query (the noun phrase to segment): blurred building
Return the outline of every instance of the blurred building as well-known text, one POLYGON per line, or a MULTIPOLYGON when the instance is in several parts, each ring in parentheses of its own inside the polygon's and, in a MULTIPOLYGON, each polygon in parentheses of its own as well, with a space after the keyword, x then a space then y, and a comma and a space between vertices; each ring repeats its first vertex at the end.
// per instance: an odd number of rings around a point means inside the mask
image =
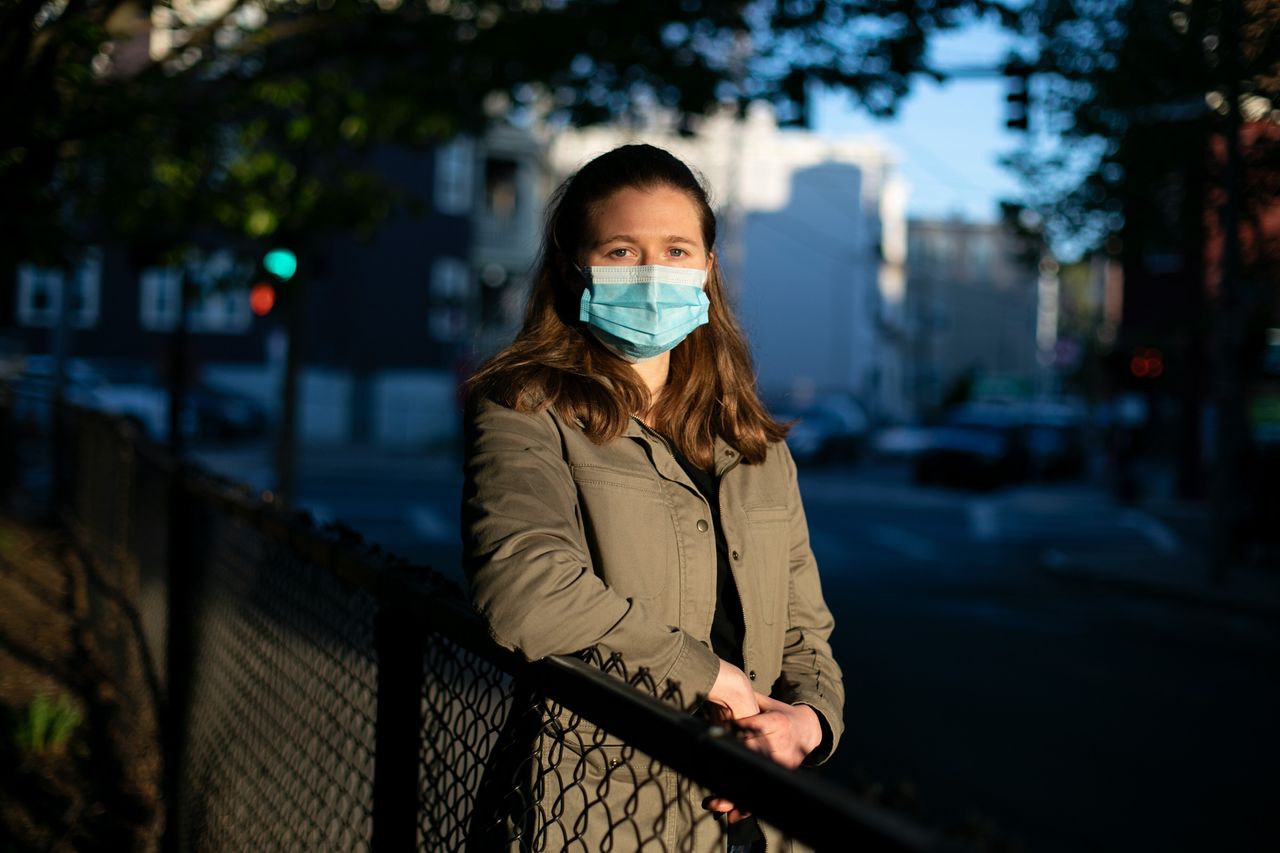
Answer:
POLYGON ((1025 395, 1034 392, 1040 367, 1036 352, 1052 353, 1056 345, 1057 315, 1056 265, 1049 261, 1043 266, 1004 225, 967 222, 960 219, 913 219, 908 223, 906 305, 911 331, 908 383, 916 413, 927 416, 946 400, 983 388, 1025 395))
MULTIPOLYGON (((356 441, 385 446, 414 447, 452 439, 457 430, 457 384, 474 363, 473 352, 490 348, 513 328, 524 298, 523 277, 533 262, 541 204, 537 181, 540 146, 529 133, 498 125, 481 139, 460 138, 427 151, 386 148, 374 153, 371 165, 398 185, 416 191, 422 210, 395 210, 370 241, 351 236, 336 237, 308 275, 300 384, 300 437, 304 442, 334 444, 356 441)), ((181 281, 185 273, 195 289, 187 316, 191 362, 199 379, 247 393, 273 414, 279 406, 285 344, 281 310, 256 317, 248 300, 253 261, 214 247, 186 268, 137 267, 125 247, 105 246, 90 252, 73 275, 29 265, 19 267, 14 315, 19 347, 31 353, 52 352, 58 331, 64 287, 70 302, 64 327, 69 355, 163 376, 169 343, 178 318, 181 281)))
POLYGON ((903 262, 905 257, 905 190, 894 168, 894 154, 877 140, 828 138, 805 130, 779 128, 769 110, 757 107, 742 121, 720 115, 698 124, 695 136, 686 136, 657 120, 641 128, 613 126, 559 131, 550 141, 547 158, 553 179, 560 180, 597 155, 628 142, 647 142, 671 151, 702 173, 710 187, 719 225, 718 252, 731 295, 751 343, 762 390, 768 398, 826 392, 852 395, 878 419, 898 419, 908 412, 902 376, 905 339, 903 262))

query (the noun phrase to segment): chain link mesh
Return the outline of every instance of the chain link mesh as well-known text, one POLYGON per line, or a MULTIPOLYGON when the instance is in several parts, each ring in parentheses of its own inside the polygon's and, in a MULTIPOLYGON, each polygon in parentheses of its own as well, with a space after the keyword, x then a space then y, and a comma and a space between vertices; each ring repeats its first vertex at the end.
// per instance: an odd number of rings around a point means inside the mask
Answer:
POLYGON ((183 775, 177 808, 183 850, 369 850, 371 841, 376 687, 373 624, 378 602, 366 592, 347 586, 326 570, 277 545, 238 519, 208 511, 201 514, 200 582, 193 592, 192 624, 194 656, 184 737, 183 775))
POLYGON ((422 729, 420 755, 420 792, 418 822, 418 848, 424 850, 461 850, 470 830, 470 822, 491 786, 490 762, 498 753, 498 737, 516 705, 514 678, 497 666, 473 654, 442 635, 431 634, 423 655, 422 729))
MULTIPOLYGON (((77 459, 68 517, 94 558, 131 582, 156 673, 169 672, 170 755, 169 826, 179 851, 397 850, 414 839, 419 850, 624 851, 726 850, 726 826, 702 805, 709 793, 687 774, 700 775, 690 760, 677 773, 609 731, 617 716, 587 714, 545 696, 531 669, 494 646, 455 588, 428 572, 410 580, 348 529, 320 532, 202 477, 175 470, 169 461, 104 419, 76 422, 77 459), (446 599, 459 624, 413 617, 446 599), (402 674, 419 675, 422 689, 388 690, 402 674)), ((690 706, 675 684, 656 685, 645 671, 629 673, 621 657, 591 651, 582 656, 609 676, 683 710, 690 706)))
MULTIPOLYGON (((597 721, 541 695, 538 690, 445 639, 434 635, 424 659, 428 675, 424 691, 423 786, 419 848, 433 850, 608 851, 684 851, 725 849, 725 826, 701 804, 709 792, 612 734, 597 721), (454 812, 442 804, 451 788, 466 791, 454 812)), ((620 655, 604 656, 596 648, 583 653, 582 659, 645 693, 682 708, 687 706, 678 686, 669 682, 660 690, 645 670, 630 675, 620 655)))

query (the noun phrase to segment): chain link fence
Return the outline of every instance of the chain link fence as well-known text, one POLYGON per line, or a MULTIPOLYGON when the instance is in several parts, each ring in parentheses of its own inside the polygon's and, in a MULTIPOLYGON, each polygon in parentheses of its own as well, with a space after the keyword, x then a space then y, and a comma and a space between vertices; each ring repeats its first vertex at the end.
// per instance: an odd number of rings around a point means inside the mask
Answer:
POLYGON ((104 573, 129 578, 164 708, 168 808, 167 849, 184 851, 303 850, 711 851, 731 849, 724 820, 702 806, 712 791, 755 813, 765 830, 769 849, 943 850, 950 845, 939 837, 806 774, 786 771, 740 746, 732 732, 689 712, 697 700, 595 651, 531 664, 496 646, 457 588, 428 569, 401 563, 339 524, 317 529, 307 516, 283 512, 237 485, 182 466, 108 417, 74 411, 65 423, 69 442, 62 515, 104 573))

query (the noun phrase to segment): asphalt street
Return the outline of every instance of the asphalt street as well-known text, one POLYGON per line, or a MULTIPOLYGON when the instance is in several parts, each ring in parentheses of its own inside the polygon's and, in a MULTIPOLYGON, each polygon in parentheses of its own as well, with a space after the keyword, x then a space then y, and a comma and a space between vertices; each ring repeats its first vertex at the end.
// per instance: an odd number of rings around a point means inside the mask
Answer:
MULTIPOLYGON (((863 788, 876 783, 924 821, 949 829, 969 827, 1030 851, 1252 851, 1280 849, 1280 679, 1280 621, 1071 582, 1045 570, 1083 547, 1121 559, 1177 559, 1187 547, 1181 532, 1138 509, 1118 508, 1099 489, 1077 484, 1027 486, 984 495, 914 487, 900 468, 803 470, 800 482, 826 595, 837 621, 833 644, 847 684, 846 735, 824 775, 863 788)), ((302 467, 298 501, 321 521, 341 519, 390 550, 459 578, 457 533, 460 474, 456 461, 371 456, 359 459, 332 458, 302 467)), ((206 452, 207 465, 264 489, 262 460, 247 450, 206 452)))

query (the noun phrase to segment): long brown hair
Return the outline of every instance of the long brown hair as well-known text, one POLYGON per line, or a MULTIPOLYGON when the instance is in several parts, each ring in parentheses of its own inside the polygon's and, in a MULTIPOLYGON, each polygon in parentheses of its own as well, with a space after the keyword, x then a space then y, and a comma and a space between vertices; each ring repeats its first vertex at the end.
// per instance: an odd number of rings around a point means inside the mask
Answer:
POLYGON ((709 304, 709 322, 699 327, 672 350, 668 380, 656 401, 632 366, 603 347, 578 319, 578 304, 586 283, 573 267, 599 204, 624 187, 645 190, 666 186, 687 194, 698 210, 704 244, 709 251, 715 246, 716 222, 705 190, 688 166, 667 151, 648 145, 625 145, 593 159, 557 188, 549 206, 541 251, 522 329, 511 344, 482 366, 467 383, 468 398, 490 398, 521 412, 536 412, 550 407, 566 420, 579 422, 590 440, 600 443, 622 436, 632 415, 649 414, 649 422, 699 468, 712 467, 714 438, 718 435, 738 450, 749 463, 764 460, 769 443, 783 439, 787 429, 767 413, 756 392, 754 372, 745 338, 728 305, 718 261, 714 262, 705 286, 709 304))

